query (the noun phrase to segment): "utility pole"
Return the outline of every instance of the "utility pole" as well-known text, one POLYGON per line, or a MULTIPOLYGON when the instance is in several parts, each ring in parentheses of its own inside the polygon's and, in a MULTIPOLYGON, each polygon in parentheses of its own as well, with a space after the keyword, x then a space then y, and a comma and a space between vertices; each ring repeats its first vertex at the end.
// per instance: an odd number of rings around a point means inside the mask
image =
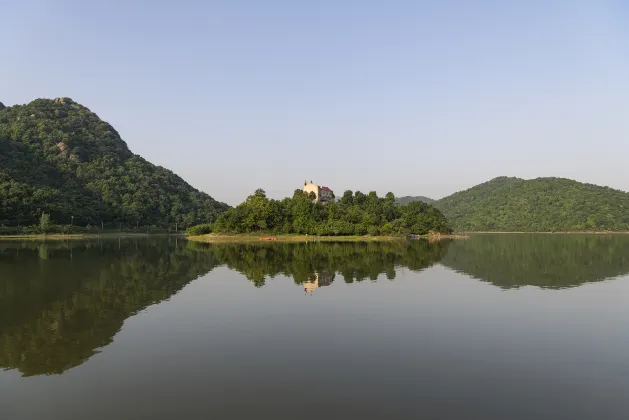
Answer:
POLYGON ((104 229, 104 223, 105 222, 101 221, 101 233, 103 233, 104 229))
POLYGON ((176 221, 176 234, 178 231, 178 225, 176 221))

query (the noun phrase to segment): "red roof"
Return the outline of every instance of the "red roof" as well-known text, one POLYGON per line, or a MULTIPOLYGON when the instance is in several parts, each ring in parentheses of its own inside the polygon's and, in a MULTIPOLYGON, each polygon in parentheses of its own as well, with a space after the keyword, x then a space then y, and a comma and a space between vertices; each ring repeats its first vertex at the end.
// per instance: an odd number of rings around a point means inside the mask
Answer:
POLYGON ((332 192, 332 190, 326 186, 321 186, 321 189, 332 192))

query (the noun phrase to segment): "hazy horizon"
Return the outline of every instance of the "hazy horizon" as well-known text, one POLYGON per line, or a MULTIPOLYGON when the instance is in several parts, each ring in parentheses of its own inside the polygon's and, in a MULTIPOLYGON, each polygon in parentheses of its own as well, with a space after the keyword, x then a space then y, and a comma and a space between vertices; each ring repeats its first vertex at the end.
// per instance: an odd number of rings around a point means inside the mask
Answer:
POLYGON ((172 170, 195 187, 228 204, 237 204, 259 187, 276 199, 290 194, 307 179, 332 188, 338 196, 346 189, 438 199, 502 175, 528 179, 553 176, 629 191, 625 160, 629 150, 629 83, 629 5, 618 0, 506 3, 493 1, 393 2, 291 2, 287 0, 214 2, 210 4, 182 1, 130 5, 126 2, 26 1, 7 6, 0 17, 0 37, 6 40, 0 74, 0 101, 7 106, 27 103, 36 98, 72 97, 115 127, 132 151, 152 162, 172 170))

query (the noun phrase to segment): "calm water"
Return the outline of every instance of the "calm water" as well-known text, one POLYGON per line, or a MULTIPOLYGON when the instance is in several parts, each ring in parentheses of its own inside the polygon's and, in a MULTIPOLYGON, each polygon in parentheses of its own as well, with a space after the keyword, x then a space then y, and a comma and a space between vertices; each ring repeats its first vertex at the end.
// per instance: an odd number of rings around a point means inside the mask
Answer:
POLYGON ((0 243, 0 389, 0 418, 9 420, 34 419, 323 419, 627 419, 629 410, 629 236, 528 236, 504 235, 438 243, 324 244, 200 245, 173 238, 60 243, 0 243))

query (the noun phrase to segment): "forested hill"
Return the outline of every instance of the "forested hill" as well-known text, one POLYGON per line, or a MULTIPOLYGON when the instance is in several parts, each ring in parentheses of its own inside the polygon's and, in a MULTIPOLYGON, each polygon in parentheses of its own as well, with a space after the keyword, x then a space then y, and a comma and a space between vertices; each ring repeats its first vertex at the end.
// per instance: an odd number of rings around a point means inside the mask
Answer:
POLYGON ((561 178, 541 178, 526 180, 517 178, 499 177, 439 200, 435 204, 445 215, 455 231, 519 231, 528 232, 541 231, 545 232, 578 231, 629 231, 629 193, 608 188, 561 178))
POLYGON ((114 128, 85 107, 67 98, 37 99, 28 104, 8 107, 0 106, 0 226, 33 225, 39 222, 42 212, 49 213, 53 224, 70 224, 72 215, 75 225, 101 224, 135 226, 149 225, 165 227, 178 223, 182 226, 214 221, 228 206, 197 190, 169 170, 152 164, 141 157, 132 153, 114 128))
POLYGON ((428 204, 432 204, 436 201, 435 200, 428 197, 422 196, 405 196, 401 197, 396 197, 395 201, 399 204, 404 205, 405 205, 411 202, 418 201, 423 202, 428 204))

